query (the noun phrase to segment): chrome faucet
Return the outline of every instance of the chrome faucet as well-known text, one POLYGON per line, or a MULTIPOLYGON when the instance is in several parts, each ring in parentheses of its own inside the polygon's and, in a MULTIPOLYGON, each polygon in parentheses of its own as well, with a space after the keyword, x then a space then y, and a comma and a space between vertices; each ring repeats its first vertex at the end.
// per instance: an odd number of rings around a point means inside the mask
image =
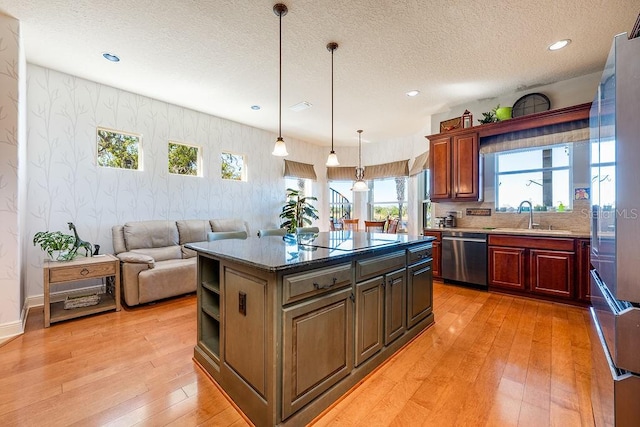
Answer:
POLYGON ((529 220, 528 229, 533 229, 533 207, 530 201, 526 200, 525 200, 520 203, 520 204, 517 210, 518 215, 522 212, 522 207, 525 203, 529 205, 529 220))

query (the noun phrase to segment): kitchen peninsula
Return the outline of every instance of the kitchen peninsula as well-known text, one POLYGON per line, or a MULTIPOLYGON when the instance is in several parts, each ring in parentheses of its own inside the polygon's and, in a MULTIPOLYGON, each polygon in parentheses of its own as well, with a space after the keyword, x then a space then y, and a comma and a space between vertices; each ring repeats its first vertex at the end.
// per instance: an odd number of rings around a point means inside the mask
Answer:
POLYGON ((194 350, 194 359, 216 382, 254 424, 259 426, 302 425, 310 421, 404 345, 433 323, 432 302, 431 237, 342 231, 280 237, 281 236, 193 243, 186 246, 198 252, 198 283, 197 344, 194 350))

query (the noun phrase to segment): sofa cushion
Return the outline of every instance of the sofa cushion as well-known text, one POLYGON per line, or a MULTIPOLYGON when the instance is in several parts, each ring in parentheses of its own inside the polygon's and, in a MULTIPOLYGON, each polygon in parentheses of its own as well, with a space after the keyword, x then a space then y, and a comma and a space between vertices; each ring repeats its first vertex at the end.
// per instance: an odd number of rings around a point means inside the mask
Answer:
POLYGON ((187 243, 205 241, 207 240, 207 233, 211 231, 211 226, 209 220, 180 220, 176 222, 179 234, 179 242, 182 246, 187 243))
POLYGON ((170 260, 156 263, 155 268, 141 271, 138 278, 139 282, 139 303, 144 303, 196 291, 196 258, 186 259, 170 260))
POLYGON ((173 246, 152 248, 135 249, 129 252, 147 255, 153 258, 156 262, 177 259, 181 259, 182 257, 181 247, 178 245, 173 246))
POLYGON ((192 258, 197 256, 197 252, 194 250, 187 248, 183 245, 181 245, 182 257, 183 258, 187 259, 188 258, 192 258))
POLYGON ((179 244, 179 238, 177 226, 175 221, 161 220, 154 220, 150 221, 138 221, 125 223, 124 228, 124 237, 128 251, 135 249, 159 248, 170 246, 175 246, 179 244))
POLYGON ((226 232, 245 231, 248 235, 249 231, 246 222, 240 219, 231 218, 227 219, 214 219, 210 220, 211 230, 209 231, 218 232, 226 232))

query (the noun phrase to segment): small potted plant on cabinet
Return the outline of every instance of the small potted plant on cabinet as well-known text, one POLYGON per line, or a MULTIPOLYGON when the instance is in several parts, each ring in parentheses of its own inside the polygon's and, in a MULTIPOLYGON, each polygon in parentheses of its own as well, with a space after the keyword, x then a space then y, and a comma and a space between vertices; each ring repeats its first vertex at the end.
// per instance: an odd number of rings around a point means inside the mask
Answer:
POLYGON ((279 227, 286 228, 288 233, 295 234, 297 229, 312 224, 312 219, 318 219, 317 210, 314 206, 309 203, 310 200, 318 200, 314 197, 305 197, 300 191, 289 188, 287 190, 287 203, 282 207, 282 211, 279 216, 284 220, 279 227))
POLYGON ((40 231, 35 234, 33 240, 34 246, 39 245, 41 249, 47 253, 52 260, 59 261, 67 261, 73 259, 77 253, 74 249, 75 239, 73 235, 64 234, 59 231, 52 232, 48 231, 40 231))

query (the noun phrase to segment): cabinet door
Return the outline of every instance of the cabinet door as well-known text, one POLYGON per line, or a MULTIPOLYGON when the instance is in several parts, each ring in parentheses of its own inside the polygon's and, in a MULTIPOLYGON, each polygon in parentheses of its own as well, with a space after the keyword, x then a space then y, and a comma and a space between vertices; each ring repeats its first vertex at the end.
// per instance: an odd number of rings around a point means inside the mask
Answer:
POLYGON ((385 345, 387 345, 397 338, 404 334, 406 330, 406 272, 404 270, 385 275, 385 345))
POLYGON ((441 278, 441 243, 435 240, 432 244, 432 273, 434 278, 441 278))
POLYGON ((407 327, 410 328, 429 315, 432 310, 432 274, 431 261, 427 261, 422 263, 411 266, 408 270, 407 285, 407 327))
POLYGON ((525 260, 525 249, 517 248, 493 246, 489 246, 488 250, 489 262, 489 285, 507 289, 524 291, 526 289, 525 260))
POLYGON ((265 326, 267 317, 267 282, 263 279, 226 267, 224 268, 223 315, 224 340, 223 355, 224 366, 232 370, 254 389, 263 399, 266 393, 267 330, 265 326))
POLYGON ((453 139, 453 199, 461 199, 478 200, 479 196, 479 155, 478 136, 476 132, 471 134, 456 136, 453 139))
POLYGON ((530 249, 530 277, 531 291, 538 294, 547 295, 569 299, 573 297, 573 286, 574 252, 552 251, 530 249))
POLYGON ((576 268, 576 283, 577 285, 578 299, 583 302, 590 303, 590 239, 577 239, 576 242, 577 257, 576 268))
POLYGON ((432 201, 443 200, 451 199, 451 166, 452 162, 451 155, 451 140, 448 136, 430 141, 430 157, 431 187, 430 196, 432 201))
POLYGON ((285 419, 300 409, 351 372, 354 358, 352 289, 348 288, 344 290, 295 305, 283 310, 283 353, 282 418, 285 419))
POLYGON ((384 277, 379 277, 356 285, 356 367, 371 356, 379 351, 383 346, 383 325, 384 277))

